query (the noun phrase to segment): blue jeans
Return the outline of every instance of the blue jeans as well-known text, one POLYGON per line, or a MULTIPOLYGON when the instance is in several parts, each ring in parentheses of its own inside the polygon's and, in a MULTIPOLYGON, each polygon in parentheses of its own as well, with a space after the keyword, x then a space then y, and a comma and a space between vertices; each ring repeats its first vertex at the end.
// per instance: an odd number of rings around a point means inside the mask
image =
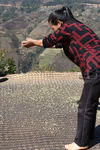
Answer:
POLYGON ((95 128, 96 116, 99 100, 100 94, 100 73, 98 74, 92 75, 87 77, 85 80, 83 89, 81 97, 79 103, 78 110, 78 114, 77 127, 76 136, 74 140, 75 143, 80 146, 88 146, 91 138, 93 137, 95 128))

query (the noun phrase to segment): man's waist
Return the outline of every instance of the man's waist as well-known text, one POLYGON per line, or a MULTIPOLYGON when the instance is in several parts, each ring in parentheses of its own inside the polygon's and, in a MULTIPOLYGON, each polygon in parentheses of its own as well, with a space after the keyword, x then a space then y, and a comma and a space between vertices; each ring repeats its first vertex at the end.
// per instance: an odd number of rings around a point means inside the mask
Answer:
POLYGON ((100 70, 95 70, 97 71, 94 71, 88 74, 86 78, 93 78, 98 76, 99 74, 100 76, 100 70))

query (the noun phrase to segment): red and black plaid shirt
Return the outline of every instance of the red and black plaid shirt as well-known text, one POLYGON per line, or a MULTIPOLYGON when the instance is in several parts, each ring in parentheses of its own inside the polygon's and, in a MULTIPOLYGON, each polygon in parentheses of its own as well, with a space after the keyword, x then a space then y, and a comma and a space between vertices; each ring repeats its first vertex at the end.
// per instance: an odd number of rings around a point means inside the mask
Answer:
POLYGON ((92 73, 96 71, 100 71, 100 40, 94 32, 88 27, 82 23, 80 22, 71 21, 65 23, 55 32, 49 35, 43 39, 43 46, 44 48, 51 47, 54 45, 56 45, 58 43, 62 43, 62 46, 66 55, 72 61, 77 65, 80 67, 84 80, 86 76, 91 74, 92 73))

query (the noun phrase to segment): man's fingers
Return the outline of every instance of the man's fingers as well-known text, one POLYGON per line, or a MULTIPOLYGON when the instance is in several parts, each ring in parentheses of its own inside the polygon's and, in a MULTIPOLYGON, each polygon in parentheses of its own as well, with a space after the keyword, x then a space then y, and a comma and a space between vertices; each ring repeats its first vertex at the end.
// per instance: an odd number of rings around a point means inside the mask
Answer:
POLYGON ((27 47, 28 47, 27 43, 26 42, 22 42, 22 46, 27 47))
POLYGON ((27 44, 27 41, 23 41, 22 44, 24 46, 28 45, 27 44))
POLYGON ((25 47, 30 47, 27 45, 22 45, 25 47))
POLYGON ((27 41, 22 41, 22 44, 26 44, 27 41))

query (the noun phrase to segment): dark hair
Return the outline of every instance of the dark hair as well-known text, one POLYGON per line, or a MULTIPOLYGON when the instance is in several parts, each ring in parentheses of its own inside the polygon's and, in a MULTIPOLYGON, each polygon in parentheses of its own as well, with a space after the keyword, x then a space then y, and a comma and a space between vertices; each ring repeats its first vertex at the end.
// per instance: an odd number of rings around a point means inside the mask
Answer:
POLYGON ((60 9, 56 10, 49 15, 48 22, 54 24, 52 25, 57 25, 58 24, 58 20, 62 21, 64 23, 67 21, 72 20, 76 20, 77 21, 74 17, 70 9, 68 8, 70 7, 63 7, 60 9))

